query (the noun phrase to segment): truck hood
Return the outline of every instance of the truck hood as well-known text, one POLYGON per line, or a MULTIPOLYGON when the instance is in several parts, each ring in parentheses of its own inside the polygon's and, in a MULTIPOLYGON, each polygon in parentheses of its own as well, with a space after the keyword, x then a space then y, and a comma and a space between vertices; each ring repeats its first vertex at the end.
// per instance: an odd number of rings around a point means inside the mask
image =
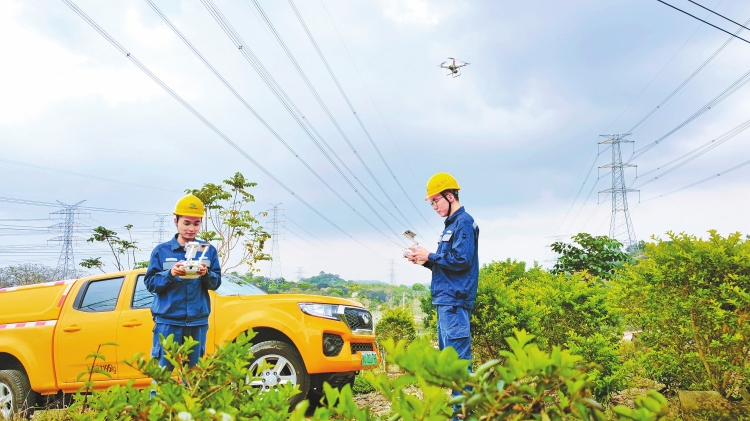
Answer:
POLYGON ((237 297, 243 300, 256 300, 260 298, 267 302, 268 300, 298 303, 303 302, 310 303, 333 304, 350 306, 364 308, 364 307, 361 303, 348 299, 316 295, 298 294, 268 294, 266 295, 238 295, 237 297))

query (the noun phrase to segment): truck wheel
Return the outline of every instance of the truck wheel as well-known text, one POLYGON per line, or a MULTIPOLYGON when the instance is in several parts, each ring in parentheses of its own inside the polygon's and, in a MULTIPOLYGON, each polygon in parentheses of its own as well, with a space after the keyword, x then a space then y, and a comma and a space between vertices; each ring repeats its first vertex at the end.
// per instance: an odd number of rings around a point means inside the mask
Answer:
POLYGON ((307 397, 310 385, 310 377, 307 372, 301 357, 294 347, 284 342, 271 340, 258 343, 251 348, 254 359, 251 363, 250 370, 256 378, 250 382, 251 386, 257 387, 263 390, 269 390, 277 385, 288 383, 299 386, 300 392, 290 399, 290 410, 307 397), (271 367, 261 372, 256 372, 259 366, 266 362, 271 367))
POLYGON ((0 370, 0 417, 7 419, 13 419, 13 416, 17 414, 25 418, 30 418, 33 414, 36 401, 36 392, 32 391, 30 385, 29 380, 24 371, 15 369, 8 369, 6 370, 0 370))

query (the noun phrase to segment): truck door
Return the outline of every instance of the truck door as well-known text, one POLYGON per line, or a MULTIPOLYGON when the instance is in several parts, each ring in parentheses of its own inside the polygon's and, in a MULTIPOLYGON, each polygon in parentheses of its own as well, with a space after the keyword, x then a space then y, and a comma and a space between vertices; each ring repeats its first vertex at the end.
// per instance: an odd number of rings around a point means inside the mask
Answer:
POLYGON ((144 358, 150 358, 154 324, 150 308, 153 301, 153 294, 146 289, 144 282, 145 275, 141 274, 136 277, 135 282, 130 282, 123 295, 127 298, 124 303, 117 326, 117 335, 120 340, 118 349, 119 361, 118 373, 121 379, 128 379, 145 378, 146 376, 123 361, 132 359, 137 352, 142 352, 144 358))
MULTIPOLYGON (((92 362, 86 359, 87 355, 96 351, 100 344, 118 341, 116 326, 119 318, 118 304, 120 293, 125 277, 97 279, 83 283, 77 293, 71 307, 66 305, 55 332, 55 353, 59 378, 65 383, 83 383, 76 378, 80 373, 85 372, 92 362)), ((105 356, 105 361, 97 360, 95 365, 111 374, 111 377, 95 373, 91 379, 97 381, 118 380, 117 368, 118 351, 116 346, 103 346, 99 352, 105 356)))

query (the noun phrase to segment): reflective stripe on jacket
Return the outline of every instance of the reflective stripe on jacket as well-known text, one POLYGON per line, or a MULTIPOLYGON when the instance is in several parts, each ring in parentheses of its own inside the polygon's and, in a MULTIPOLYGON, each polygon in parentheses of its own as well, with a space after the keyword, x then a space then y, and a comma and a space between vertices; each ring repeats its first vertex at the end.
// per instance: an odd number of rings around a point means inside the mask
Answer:
MULTIPOLYGON (((177 262, 185 260, 185 250, 176 239, 176 234, 173 239, 156 246, 152 252, 144 282, 147 289, 155 295, 151 310, 156 323, 184 326, 195 326, 208 324, 208 317, 210 313, 210 298, 207 290, 215 290, 221 285, 221 269, 216 250, 212 245, 206 253, 208 270, 205 276, 193 279, 183 279, 171 275, 171 269, 177 262)), ((206 243, 199 240, 194 240, 202 243, 206 243)))
POLYGON ((463 206, 445 220, 445 228, 440 237, 437 252, 429 254, 429 259, 424 266, 432 270, 432 280, 431 284, 432 304, 439 305, 459 306, 470 309, 474 307, 477 292, 478 280, 478 245, 479 229, 473 218, 466 212, 463 206))

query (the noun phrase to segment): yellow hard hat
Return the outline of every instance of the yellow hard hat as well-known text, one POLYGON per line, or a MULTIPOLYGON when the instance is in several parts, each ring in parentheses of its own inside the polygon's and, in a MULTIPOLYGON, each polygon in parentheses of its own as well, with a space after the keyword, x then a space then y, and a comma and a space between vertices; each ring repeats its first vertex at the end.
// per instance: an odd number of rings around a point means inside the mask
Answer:
POLYGON ((437 173, 430 178, 427 184, 426 190, 427 196, 426 201, 430 197, 440 193, 446 190, 460 190, 459 186, 456 179, 448 173, 437 173))
POLYGON ((197 217, 204 217, 205 212, 204 205, 199 198, 191 194, 179 199, 175 206, 174 215, 197 217))

